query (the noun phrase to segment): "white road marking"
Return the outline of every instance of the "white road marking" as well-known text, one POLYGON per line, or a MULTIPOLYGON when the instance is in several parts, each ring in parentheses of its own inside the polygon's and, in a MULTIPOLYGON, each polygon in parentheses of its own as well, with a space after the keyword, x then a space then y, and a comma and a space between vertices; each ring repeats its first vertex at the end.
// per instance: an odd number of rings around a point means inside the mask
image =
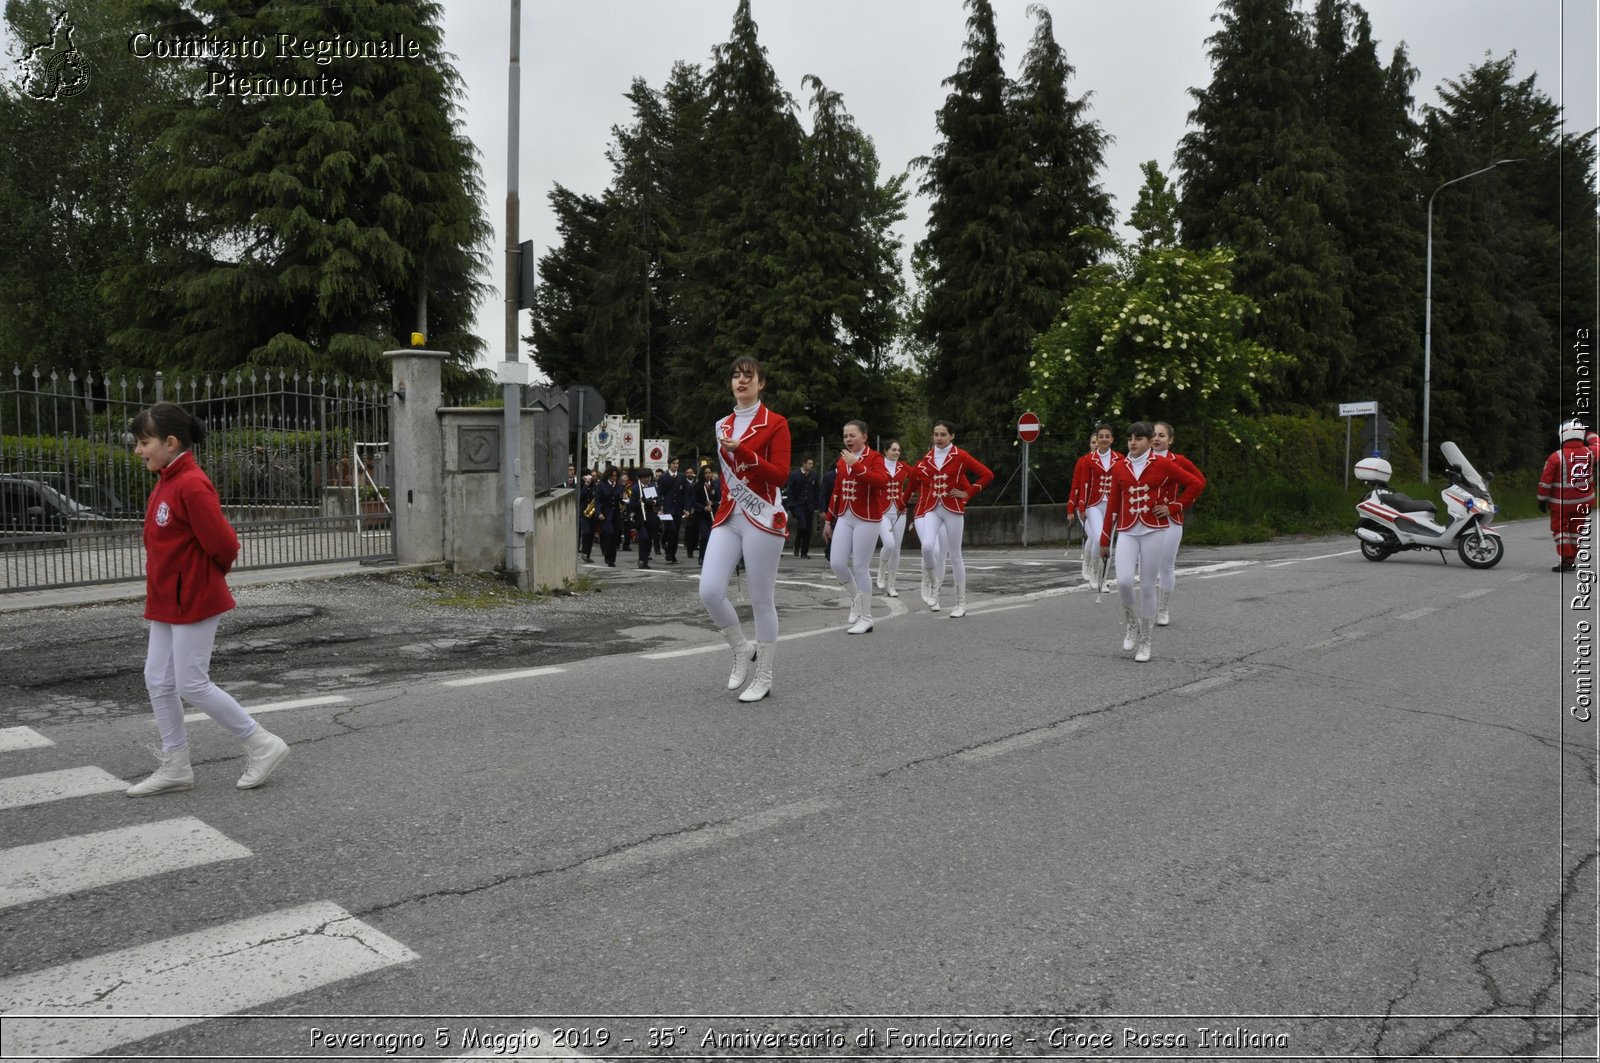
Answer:
POLYGON ((250 851, 192 816, 80 835, 0 851, 0 909, 168 872, 252 855, 250 851))
POLYGON ((0 752, 9 752, 23 749, 48 747, 54 745, 54 742, 31 728, 25 726, 0 729, 0 752))
POLYGON ((1350 631, 1332 637, 1317 643, 1307 646, 1306 650, 1314 650, 1334 646, 1345 642, 1358 640, 1366 637, 1366 633, 1361 631, 1350 631))
MULTIPOLYGON (((730 652, 728 645, 724 642, 702 645, 678 650, 662 651, 639 655, 640 659, 649 660, 659 660, 721 652, 730 652)), ((844 625, 836 627, 828 627, 780 635, 778 641, 788 641, 833 633, 844 633, 844 625)), ((885 618, 875 617, 875 621, 885 618)))
MULTIPOLYGON (((253 716, 264 713, 339 703, 345 703, 349 701, 348 697, 340 695, 326 695, 280 702, 244 706, 246 712, 253 716)), ((191 713, 184 716, 185 722, 196 722, 210 718, 203 713, 191 713)))
POLYGON ((1266 564, 1265 567, 1272 568, 1281 567, 1302 562, 1319 560, 1353 555, 1360 552, 1359 548, 1325 555, 1319 555, 1311 557, 1287 559, 1276 562, 1266 564))
POLYGON ((452 687, 464 687, 529 678, 561 673, 567 670, 561 667, 552 666, 496 673, 443 681, 441 685, 452 687))
POLYGON ((1461 594, 1457 596, 1460 599, 1472 599, 1493 593, 1492 589, 1479 589, 1461 594))
POLYGON ((129 783, 97 767, 80 767, 14 777, 0 780, 0 810, 35 805, 57 800, 127 790, 129 783))
POLYGON ((1256 673, 1254 668, 1242 668, 1205 678, 1174 689, 1173 694, 1183 696, 1193 696, 1244 679, 1256 673))
POLYGON ((603 873, 704 848, 713 844, 771 828, 785 822, 831 810, 840 806, 840 802, 832 798, 816 797, 762 811, 721 824, 712 825, 635 845, 587 862, 583 866, 589 873, 603 873))
POLYGON ((318 902, 0 980, 0 1015, 5 1016, 7 1054, 49 1056, 96 1054, 130 1042, 191 1025, 205 1019, 259 1007, 280 998, 417 959, 418 955, 330 902, 318 902))
POLYGON ((1074 718, 981 745, 955 754, 955 760, 974 761, 990 759, 1037 746, 1079 730, 1088 725, 1087 718, 1074 718))
POLYGON ((1408 621, 1419 619, 1434 612, 1439 611, 1434 607, 1423 607, 1407 613, 1399 615, 1396 619, 1408 621))
POLYGON ((1023 602, 1025 603, 978 608, 969 608, 966 616, 983 615, 1033 607, 1038 602, 1023 602))
POLYGON ((1524 581, 1530 578, 1529 574, 1525 573, 1524 573, 1507 576, 1507 582, 1519 582, 1524 581))

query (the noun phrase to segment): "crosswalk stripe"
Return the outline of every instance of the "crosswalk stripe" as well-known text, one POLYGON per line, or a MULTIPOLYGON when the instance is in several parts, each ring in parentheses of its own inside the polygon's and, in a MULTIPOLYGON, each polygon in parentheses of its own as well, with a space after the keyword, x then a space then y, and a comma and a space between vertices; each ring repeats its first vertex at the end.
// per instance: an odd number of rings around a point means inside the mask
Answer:
POLYGON ((8 727, 0 730, 0 752, 9 752, 22 749, 47 747, 54 745, 53 741, 27 726, 8 727))
MULTIPOLYGON (((349 702, 351 698, 341 695, 324 695, 273 703, 245 706, 245 711, 253 716, 269 712, 349 702)), ((210 718, 204 713, 191 713, 184 716, 185 722, 197 722, 210 718)))
POLYGON ((442 681, 441 685, 449 687, 463 687, 563 673, 565 669, 561 667, 552 666, 530 669, 495 673, 442 681))
POLYGON ((54 1056, 91 1054, 224 1015, 260 1007, 282 997, 417 959, 417 954, 330 902, 317 902, 0 980, 0 1016, 4 1016, 7 1054, 54 1056))
POLYGON ((0 850, 0 909, 172 871, 220 861, 249 857, 252 853, 194 817, 181 818, 69 837, 53 841, 0 850))
POLYGON ((0 780, 0 809, 20 807, 94 794, 126 790, 129 784, 98 767, 80 767, 26 775, 0 780))

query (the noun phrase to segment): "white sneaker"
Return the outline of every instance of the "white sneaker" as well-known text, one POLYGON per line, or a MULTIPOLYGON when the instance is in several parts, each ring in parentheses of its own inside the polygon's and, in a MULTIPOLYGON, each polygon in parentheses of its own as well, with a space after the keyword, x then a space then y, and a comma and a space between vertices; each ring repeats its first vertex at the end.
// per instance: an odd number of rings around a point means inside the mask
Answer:
POLYGON ((256 731, 243 740, 246 754, 246 768, 236 785, 240 789, 254 788, 264 783, 290 751, 288 744, 281 738, 267 731, 258 725, 256 731))
POLYGON ((134 798, 193 789, 194 780, 189 747, 185 747, 170 751, 152 750, 161 764, 157 770, 147 778, 129 788, 125 795, 134 798))

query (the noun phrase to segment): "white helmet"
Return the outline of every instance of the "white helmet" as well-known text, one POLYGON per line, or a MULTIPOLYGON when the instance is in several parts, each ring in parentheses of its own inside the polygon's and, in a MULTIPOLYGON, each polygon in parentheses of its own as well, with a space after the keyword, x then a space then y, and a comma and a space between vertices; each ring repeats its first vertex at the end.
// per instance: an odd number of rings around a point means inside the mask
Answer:
POLYGON ((1575 418, 1560 425, 1558 429, 1559 437, 1562 442, 1571 441, 1583 441, 1587 432, 1587 427, 1575 418))

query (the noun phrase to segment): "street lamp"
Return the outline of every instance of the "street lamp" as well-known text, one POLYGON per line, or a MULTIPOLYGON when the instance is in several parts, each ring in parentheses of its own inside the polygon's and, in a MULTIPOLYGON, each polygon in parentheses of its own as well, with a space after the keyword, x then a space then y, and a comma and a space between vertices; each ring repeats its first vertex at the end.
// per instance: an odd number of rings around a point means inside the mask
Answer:
POLYGON ((1427 212, 1427 230, 1424 377, 1422 428, 1422 479, 1425 484, 1429 481, 1430 457, 1429 446, 1431 382, 1431 350, 1433 202, 1439 191, 1448 186, 1487 172, 1501 165, 1528 161, 1520 158, 1498 160, 1486 167, 1445 182, 1436 188, 1429 198, 1427 212))

